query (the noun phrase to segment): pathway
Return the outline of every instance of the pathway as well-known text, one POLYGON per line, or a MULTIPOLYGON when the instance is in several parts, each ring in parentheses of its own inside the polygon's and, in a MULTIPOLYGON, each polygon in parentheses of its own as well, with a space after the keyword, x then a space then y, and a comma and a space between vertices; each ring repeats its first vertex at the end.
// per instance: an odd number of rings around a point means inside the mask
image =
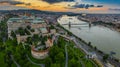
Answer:
POLYGON ((39 64, 32 61, 28 56, 29 55, 26 55, 27 59, 33 64, 37 65, 41 67, 45 67, 45 65, 43 64, 39 64))
POLYGON ((10 55, 11 58, 16 65, 17 67, 21 67, 20 66, 15 60, 13 56, 14 55, 10 55))
POLYGON ((65 47, 66 59, 65 67, 68 67, 68 53, 67 49, 67 45, 66 43, 65 47))

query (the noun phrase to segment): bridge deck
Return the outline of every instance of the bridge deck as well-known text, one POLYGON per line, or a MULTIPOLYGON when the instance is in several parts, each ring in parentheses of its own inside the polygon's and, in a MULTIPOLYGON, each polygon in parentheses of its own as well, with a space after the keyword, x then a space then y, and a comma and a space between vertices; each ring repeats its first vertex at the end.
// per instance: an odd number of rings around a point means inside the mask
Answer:
POLYGON ((67 24, 61 24, 64 25, 88 25, 88 23, 82 23, 82 24, 80 23, 76 23, 72 24, 74 23, 70 24, 69 23, 67 24))

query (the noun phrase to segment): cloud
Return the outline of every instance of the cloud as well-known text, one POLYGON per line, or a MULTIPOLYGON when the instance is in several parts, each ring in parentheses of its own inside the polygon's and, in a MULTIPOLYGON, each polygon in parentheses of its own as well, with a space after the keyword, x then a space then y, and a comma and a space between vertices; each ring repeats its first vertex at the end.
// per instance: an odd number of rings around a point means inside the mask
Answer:
POLYGON ((98 5, 95 7, 103 7, 103 5, 98 5))
POLYGON ((2 4, 7 3, 11 5, 24 4, 24 2, 22 2, 11 0, 0 0, 0 4, 2 4))
POLYGON ((75 0, 41 0, 49 3, 50 3, 50 4, 62 2, 71 2, 75 0))
POLYGON ((120 8, 109 8, 109 10, 116 11, 120 11, 120 8))
POLYGON ((94 7, 98 7, 99 8, 104 6, 102 5, 97 5, 97 6, 90 4, 76 4, 71 7, 78 8, 83 8, 88 9, 94 7))
POLYGON ((27 3, 24 5, 28 6, 31 6, 31 3, 27 3))
POLYGON ((24 9, 28 9, 24 7, 23 7, 15 6, 19 4, 31 5, 26 3, 13 0, 0 0, 0 10, 11 10, 24 9))

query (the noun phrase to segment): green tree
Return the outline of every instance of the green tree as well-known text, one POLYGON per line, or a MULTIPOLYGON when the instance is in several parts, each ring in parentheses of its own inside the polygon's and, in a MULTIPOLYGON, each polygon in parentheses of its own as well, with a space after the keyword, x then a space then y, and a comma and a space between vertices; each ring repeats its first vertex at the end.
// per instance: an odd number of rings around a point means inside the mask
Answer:
POLYGON ((27 35, 31 35, 31 34, 25 27, 25 32, 27 35))
POLYGON ((31 28, 32 27, 28 25, 27 28, 28 29, 30 30, 31 28))
POLYGON ((106 63, 106 61, 109 57, 109 55, 107 54, 103 56, 103 61, 105 61, 106 63))
POLYGON ((60 48, 56 47, 58 46, 54 46, 50 48, 49 54, 50 58, 54 61, 52 62, 55 62, 55 55, 56 55, 60 52, 60 48))
POLYGON ((16 38, 16 35, 14 31, 11 31, 11 36, 14 38, 16 38))
POLYGON ((25 31, 21 26, 18 30, 19 34, 21 35, 25 35, 25 31))
POLYGON ((35 30, 33 29, 29 30, 32 32, 35 32, 35 30))
POLYGON ((60 67, 60 64, 51 64, 51 66, 49 67, 60 67))
POLYGON ((73 57, 69 62, 69 65, 67 66, 72 67, 81 67, 81 66, 80 62, 76 61, 73 57))
POLYGON ((55 57, 56 62, 61 63, 64 61, 65 61, 64 53, 63 52, 59 52, 55 57))
POLYGON ((50 67, 52 63, 51 57, 50 59, 49 57, 45 59, 45 67, 50 67))
POLYGON ((31 37, 27 37, 27 42, 25 43, 32 44, 32 38, 31 37))

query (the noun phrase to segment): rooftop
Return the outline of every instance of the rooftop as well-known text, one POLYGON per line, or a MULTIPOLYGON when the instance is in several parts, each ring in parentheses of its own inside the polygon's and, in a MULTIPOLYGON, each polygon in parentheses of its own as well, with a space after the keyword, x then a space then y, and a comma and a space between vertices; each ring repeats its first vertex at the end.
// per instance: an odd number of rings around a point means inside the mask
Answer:
POLYGON ((28 17, 21 17, 19 18, 10 18, 8 21, 8 23, 19 22, 23 22, 24 21, 32 23, 36 24, 34 23, 44 23, 45 22, 42 18, 38 17, 34 18, 28 17))
POLYGON ((43 33, 48 33, 47 29, 45 28, 40 28, 40 31, 43 33))

